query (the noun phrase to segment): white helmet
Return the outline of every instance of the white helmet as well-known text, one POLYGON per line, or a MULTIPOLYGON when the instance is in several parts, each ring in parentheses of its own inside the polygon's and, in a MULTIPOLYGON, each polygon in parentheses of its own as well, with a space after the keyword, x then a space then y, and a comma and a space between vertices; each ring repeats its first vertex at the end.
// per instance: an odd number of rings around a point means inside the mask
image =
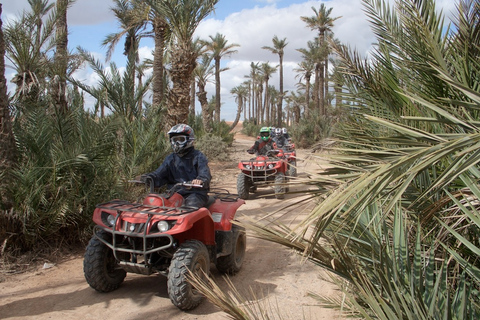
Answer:
POLYGON ((185 155, 188 151, 189 148, 193 147, 193 145, 195 138, 193 129, 189 126, 185 124, 177 124, 170 129, 168 133, 171 145, 174 152, 180 156, 185 155))

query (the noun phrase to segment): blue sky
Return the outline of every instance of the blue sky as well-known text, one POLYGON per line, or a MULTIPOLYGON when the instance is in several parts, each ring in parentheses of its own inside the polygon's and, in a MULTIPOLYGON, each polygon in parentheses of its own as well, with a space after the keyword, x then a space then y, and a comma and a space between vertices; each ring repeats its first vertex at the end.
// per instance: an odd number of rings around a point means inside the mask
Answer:
MULTIPOLYGON (((301 21, 300 16, 313 16, 312 7, 319 8, 321 3, 332 9, 331 17, 342 17, 335 22, 333 30, 337 38, 343 43, 357 49, 360 54, 365 55, 371 50, 374 38, 364 14, 361 0, 304 1, 300 0, 220 0, 216 7, 215 13, 201 23, 196 33, 199 37, 205 39, 218 33, 224 34, 229 43, 239 44, 237 53, 223 60, 223 65, 229 69, 221 74, 222 86, 222 108, 221 115, 222 119, 231 120, 235 117, 236 107, 234 98, 230 93, 231 89, 245 81, 244 76, 250 72, 250 62, 269 62, 273 65, 278 65, 278 56, 262 49, 262 46, 272 46, 272 38, 276 35, 282 39, 286 37, 288 44, 285 49, 284 66, 285 90, 295 90, 295 85, 298 80, 293 70, 301 60, 301 56, 296 49, 307 47, 307 42, 314 38, 315 34, 301 21)), ((68 14, 69 32, 69 49, 73 50, 79 45, 104 62, 106 49, 100 44, 109 33, 117 32, 118 25, 110 9, 114 2, 107 0, 77 0, 70 9, 68 14)), ((1 0, 3 12, 2 17, 5 23, 19 15, 23 10, 28 8, 28 0, 1 0)), ((97 79, 87 67, 76 72, 76 77, 93 86, 97 79)), ((146 40, 139 45, 141 58, 152 57, 151 52, 153 48, 152 42, 146 40)), ((122 42, 116 49, 112 59, 119 67, 124 66, 126 60, 123 54, 122 42)), ((455 9, 453 0, 437 0, 437 6, 448 14, 455 9)), ((269 83, 278 87, 278 74, 274 74, 269 83)), ((206 87, 209 97, 214 93, 213 83, 206 87)), ((13 69, 7 69, 7 78, 13 77, 13 69)), ((14 85, 9 83, 9 90, 14 85)))

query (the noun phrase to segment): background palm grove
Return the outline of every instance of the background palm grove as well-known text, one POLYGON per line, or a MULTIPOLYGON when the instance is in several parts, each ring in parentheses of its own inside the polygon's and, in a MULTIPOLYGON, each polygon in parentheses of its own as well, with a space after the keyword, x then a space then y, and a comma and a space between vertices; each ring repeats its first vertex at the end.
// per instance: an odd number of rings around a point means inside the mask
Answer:
MULTIPOLYGON (((480 0, 459 0, 451 25, 444 25, 442 13, 436 12, 434 0, 410 0, 400 1, 364 0, 364 9, 377 41, 372 56, 365 60, 354 50, 336 40, 331 28, 342 15, 323 4, 312 8, 312 15, 299 17, 298 23, 318 31, 318 36, 299 49, 304 59, 298 66, 298 91, 283 92, 282 58, 288 39, 276 36, 262 48, 277 56, 279 64, 253 63, 244 83, 230 91, 238 103, 236 123, 243 112, 245 133, 255 135, 261 125, 288 126, 298 147, 316 146, 329 161, 328 171, 314 172, 308 181, 293 181, 309 190, 315 209, 298 226, 244 223, 257 236, 292 248, 323 269, 330 270, 344 292, 344 300, 326 300, 317 295, 320 304, 339 308, 354 317, 392 319, 480 319, 480 230, 480 164, 480 63, 480 0), (273 72, 281 73, 278 87, 268 81, 273 72)), ((233 140, 232 128, 220 120, 220 59, 235 53, 238 46, 219 33, 206 39, 194 39, 196 26, 210 14, 219 0, 114 0, 112 8, 122 28, 115 34, 105 35, 105 43, 110 53, 122 43, 127 66, 124 72, 111 63, 108 69, 81 47, 69 52, 66 16, 71 0, 28 0, 31 9, 11 23, 3 25, 0 34, 0 207, 0 240, 2 261, 39 248, 81 243, 91 235, 90 217, 95 204, 113 197, 127 197, 132 191, 127 179, 155 168, 169 151, 164 130, 179 122, 189 122, 197 132, 198 146, 211 158, 223 155, 233 140), (87 63, 97 74, 100 82, 92 87, 70 77, 74 71, 87 63), (138 50, 141 39, 153 36, 155 47, 152 61, 139 61, 138 50), (5 59, 17 70, 8 96, 5 75, 5 59), (218 89, 209 101, 204 85, 213 78, 218 89), (95 110, 84 108, 85 91, 96 99, 95 110), (195 97, 201 105, 201 115, 194 115, 195 97), (151 77, 143 76, 148 68, 154 69, 151 77)), ((247 305, 239 308, 225 292, 217 292, 214 283, 202 283, 206 295, 233 318, 269 318, 247 305)))

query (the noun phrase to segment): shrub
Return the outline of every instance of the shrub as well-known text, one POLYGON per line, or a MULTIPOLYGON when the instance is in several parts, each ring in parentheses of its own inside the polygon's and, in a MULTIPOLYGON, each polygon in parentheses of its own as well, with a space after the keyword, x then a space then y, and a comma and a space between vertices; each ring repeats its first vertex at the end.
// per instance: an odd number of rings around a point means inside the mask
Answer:
POLYGON ((289 130, 290 136, 295 143, 297 147, 302 148, 307 148, 311 147, 317 143, 330 137, 333 135, 336 125, 337 121, 336 117, 324 116, 319 115, 317 112, 312 112, 308 118, 302 118, 299 123, 294 126, 289 130))
POLYGON ((262 126, 258 124, 257 124, 255 120, 246 120, 243 122, 243 126, 242 133, 248 136, 250 136, 254 137, 258 136, 260 130, 262 126))
POLYGON ((228 160, 229 155, 228 151, 228 147, 227 143, 223 141, 221 137, 208 133, 204 135, 199 139, 197 139, 195 146, 206 155, 209 160, 219 160, 221 161, 228 160))

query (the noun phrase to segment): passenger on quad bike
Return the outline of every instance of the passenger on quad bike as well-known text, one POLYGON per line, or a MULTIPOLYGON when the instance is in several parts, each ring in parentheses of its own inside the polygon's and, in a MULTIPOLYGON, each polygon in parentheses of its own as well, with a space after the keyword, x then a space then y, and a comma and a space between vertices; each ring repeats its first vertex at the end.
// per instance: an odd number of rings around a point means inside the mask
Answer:
POLYGON ((283 136, 287 139, 287 141, 291 142, 291 139, 286 128, 282 128, 282 132, 283 136))
POLYGON ((275 143, 277 148, 279 149, 283 149, 285 146, 289 144, 287 139, 284 135, 282 129, 283 128, 276 128, 275 132, 275 136, 273 138, 274 143, 275 143))
POLYGON ((246 151, 250 154, 255 154, 256 156, 261 155, 267 155, 268 152, 274 149, 273 143, 273 139, 270 136, 270 129, 267 127, 262 127, 260 130, 260 134, 258 139, 257 139, 252 147, 246 151))
POLYGON ((195 138, 193 129, 189 126, 185 124, 177 124, 170 129, 168 133, 173 152, 167 156, 159 168, 152 172, 141 176, 140 180, 145 183, 149 177, 153 179, 156 188, 167 184, 167 189, 171 189, 175 184, 190 181, 196 185, 202 185, 202 188, 183 188, 179 192, 183 197, 185 206, 200 208, 206 206, 208 199, 208 193, 210 189, 211 174, 206 156, 200 151, 194 148, 194 142, 195 138))

